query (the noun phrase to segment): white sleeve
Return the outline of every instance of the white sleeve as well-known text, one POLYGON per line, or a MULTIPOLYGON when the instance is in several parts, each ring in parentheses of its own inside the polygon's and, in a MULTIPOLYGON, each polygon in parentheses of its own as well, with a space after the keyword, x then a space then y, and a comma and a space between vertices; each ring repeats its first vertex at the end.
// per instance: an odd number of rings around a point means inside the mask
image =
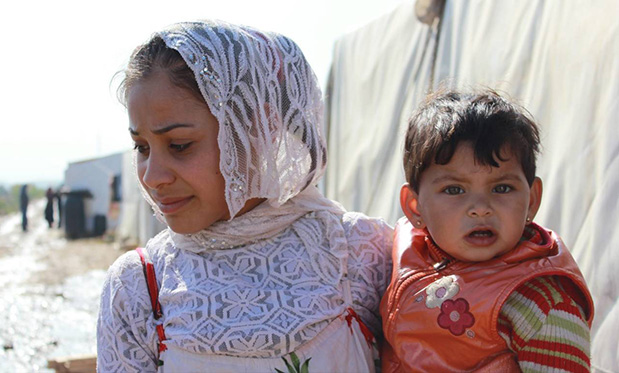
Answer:
POLYGON ((137 254, 133 251, 123 255, 109 268, 102 292, 97 327, 97 372, 155 372, 157 368, 155 363, 157 343, 151 307, 141 263, 137 254))
POLYGON ((348 274, 351 285, 351 291, 355 310, 362 320, 375 335, 381 334, 381 324, 379 308, 381 299, 390 281, 392 268, 391 260, 391 251, 393 239, 393 229, 383 219, 370 218, 360 213, 345 213, 343 220, 343 225, 346 232, 349 247, 348 268, 348 274))

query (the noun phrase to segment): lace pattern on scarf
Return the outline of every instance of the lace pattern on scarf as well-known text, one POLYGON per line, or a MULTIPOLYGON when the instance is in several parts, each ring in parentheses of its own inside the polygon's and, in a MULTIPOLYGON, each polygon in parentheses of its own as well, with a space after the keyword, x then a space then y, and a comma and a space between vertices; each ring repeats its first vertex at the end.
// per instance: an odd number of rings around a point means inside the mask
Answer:
POLYGON ((169 47, 177 50, 194 73, 202 94, 212 113, 220 124, 218 139, 220 151, 220 168, 226 182, 226 199, 232 218, 250 198, 267 198, 272 206, 278 207, 310 185, 315 185, 324 172, 326 164, 326 145, 321 132, 323 105, 320 91, 315 75, 296 44, 282 35, 262 32, 249 27, 233 25, 216 21, 177 24, 159 34, 169 47))

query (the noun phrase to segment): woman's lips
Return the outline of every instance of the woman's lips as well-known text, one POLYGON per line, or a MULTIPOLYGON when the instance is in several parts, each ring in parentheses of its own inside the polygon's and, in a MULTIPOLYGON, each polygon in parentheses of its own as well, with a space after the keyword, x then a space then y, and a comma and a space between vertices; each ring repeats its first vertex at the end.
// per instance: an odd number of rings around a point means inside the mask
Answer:
POLYGON ((162 213, 168 215, 176 213, 192 200, 194 198, 191 196, 187 197, 177 198, 169 198, 158 200, 156 200, 157 205, 162 213))

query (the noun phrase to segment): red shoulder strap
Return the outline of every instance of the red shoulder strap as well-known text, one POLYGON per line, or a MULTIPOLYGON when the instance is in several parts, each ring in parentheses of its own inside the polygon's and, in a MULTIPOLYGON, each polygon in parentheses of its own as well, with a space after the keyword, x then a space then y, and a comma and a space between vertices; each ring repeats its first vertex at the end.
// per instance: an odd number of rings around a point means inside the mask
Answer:
MULTIPOLYGON (((157 284, 156 275, 153 264, 144 248, 137 247, 136 250, 140 258, 146 280, 147 287, 155 320, 157 320, 162 317, 161 305, 158 299, 159 290, 157 284)), ((156 323, 156 329, 159 341, 158 346, 158 354, 160 355, 162 351, 165 351, 167 347, 164 343, 166 339, 165 332, 162 323, 156 323)), ((163 365, 163 361, 160 360, 158 355, 157 360, 157 365, 163 365)))
POLYGON ((142 264, 146 280, 148 290, 155 319, 158 320, 162 315, 161 306, 158 300, 158 293, 159 293, 154 266, 152 262, 143 248, 139 247, 136 250, 140 257, 142 264))

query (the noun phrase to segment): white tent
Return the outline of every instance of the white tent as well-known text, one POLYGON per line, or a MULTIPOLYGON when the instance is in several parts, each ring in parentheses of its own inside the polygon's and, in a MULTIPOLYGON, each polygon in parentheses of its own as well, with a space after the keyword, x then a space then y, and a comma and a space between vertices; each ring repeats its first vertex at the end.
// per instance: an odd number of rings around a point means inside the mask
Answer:
POLYGON ((528 108, 542 128, 543 153, 538 166, 538 173, 544 183, 544 197, 536 221, 558 232, 570 248, 586 278, 596 305, 592 345, 592 363, 597 371, 619 372, 619 293, 619 209, 619 16, 619 3, 615 0, 572 1, 556 0, 447 1, 440 21, 430 26, 420 22, 415 15, 415 2, 411 0, 400 5, 397 9, 354 32, 344 36, 336 43, 330 80, 327 89, 327 125, 330 158, 325 179, 326 196, 339 201, 348 209, 386 218, 393 224, 401 214, 398 200, 400 187, 404 180, 401 158, 403 136, 408 117, 428 90, 445 81, 454 86, 465 88, 488 86, 507 93, 528 108))
MULTIPOLYGON (((70 163, 65 171, 63 191, 70 193, 77 191, 87 191, 91 196, 83 199, 84 215, 84 230, 83 234, 87 235, 95 232, 95 216, 106 216, 106 228, 111 230, 115 229, 118 223, 118 216, 114 199, 114 188, 113 184, 114 178, 120 176, 122 165, 122 153, 117 153, 106 156, 70 163)), ((73 212, 64 210, 64 216, 65 222, 61 223, 67 228, 66 221, 67 215, 73 212)))
POLYGON ((116 240, 123 248, 133 248, 146 245, 149 239, 153 237, 162 230, 166 228, 165 224, 157 220, 154 215, 151 207, 142 195, 135 171, 134 163, 133 159, 134 155, 134 151, 127 151, 123 153, 122 164, 122 201, 120 213, 120 222, 116 232, 116 240))

